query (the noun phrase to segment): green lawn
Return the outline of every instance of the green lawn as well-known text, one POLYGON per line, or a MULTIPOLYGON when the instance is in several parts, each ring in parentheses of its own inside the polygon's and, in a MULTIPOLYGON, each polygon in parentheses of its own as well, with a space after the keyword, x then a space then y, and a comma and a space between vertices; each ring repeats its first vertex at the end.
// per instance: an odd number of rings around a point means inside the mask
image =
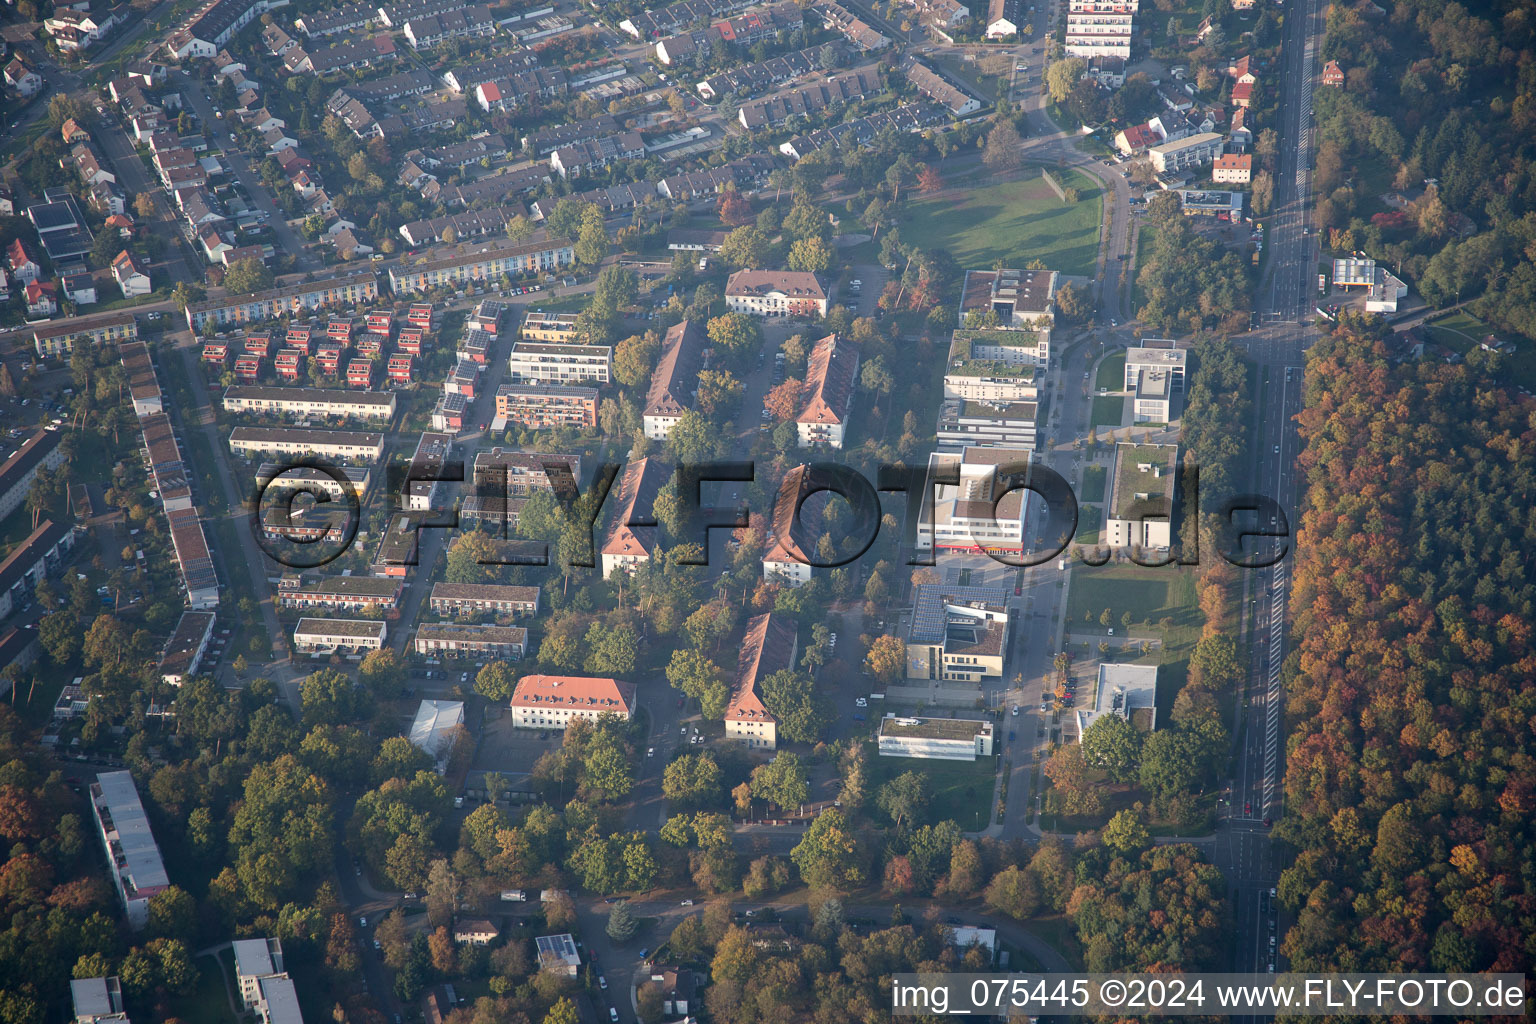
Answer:
POLYGON ((196 988, 189 995, 171 1000, 170 1015, 185 1021, 195 1021, 199 1024, 236 1024, 236 1018, 230 1008, 230 999, 219 960, 212 956, 202 956, 195 959, 198 975, 196 988))
POLYGON ((1515 352, 1501 356, 1503 375, 1507 382, 1536 391, 1536 345, 1497 329, 1463 310, 1459 310, 1449 315, 1424 324, 1423 331, 1433 340, 1457 352, 1464 354, 1474 349, 1490 333, 1517 345, 1515 352))
POLYGON ((1096 504, 1081 504, 1079 510, 1078 529, 1074 539, 1076 543, 1087 545, 1097 545, 1099 541, 1100 529, 1102 522, 1102 508, 1096 504))
POLYGON ((1117 428, 1121 426, 1123 422, 1124 407, 1126 400, 1125 396, 1110 395, 1093 397, 1092 416, 1092 423, 1096 426, 1106 426, 1117 428))
MULTIPOLYGON (((990 821, 991 801, 996 779, 997 761, 995 757, 982 758, 974 762, 948 762, 896 757, 869 757, 866 762, 871 768, 870 792, 873 796, 885 782, 908 771, 916 771, 927 777, 932 795, 927 813, 917 824, 934 824, 943 820, 954 820, 962 829, 973 830, 983 827, 990 821)), ((977 713, 968 710, 961 713, 961 717, 978 717, 977 713)))
POLYGON ((1085 469, 1079 495, 1079 501, 1083 503, 1100 503, 1104 501, 1107 478, 1107 469, 1102 465, 1090 465, 1085 469))
POLYGON ((1125 368, 1126 356, 1123 352, 1106 357, 1100 364, 1096 376, 1096 387, 1116 391, 1123 390, 1125 382, 1125 368))
POLYGON ((1144 222, 1137 227, 1134 275, 1132 282, 1132 311, 1138 314, 1143 304, 1144 299, 1137 281, 1141 267, 1150 256, 1155 239, 1155 231, 1144 222))
POLYGON ((1049 268, 1069 275, 1090 276, 1094 273, 1102 211, 1101 193, 1090 179, 1074 171, 1053 171, 1062 186, 1078 188, 1079 202, 1069 206, 1063 203, 1036 172, 1028 180, 1008 182, 967 191, 963 198, 931 199, 912 204, 900 228, 903 241, 925 249, 946 248, 961 267, 989 268, 997 261, 1010 268, 1021 268, 1038 258, 1049 268))

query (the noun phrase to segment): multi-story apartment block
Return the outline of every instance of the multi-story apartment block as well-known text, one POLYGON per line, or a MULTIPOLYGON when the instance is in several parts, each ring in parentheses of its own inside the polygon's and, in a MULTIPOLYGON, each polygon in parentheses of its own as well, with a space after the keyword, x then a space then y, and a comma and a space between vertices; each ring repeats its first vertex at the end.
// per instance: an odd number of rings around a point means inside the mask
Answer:
POLYGON ((527 342, 517 342, 512 346, 509 362, 510 380, 515 383, 538 383, 565 384, 590 381, 605 384, 609 382, 612 357, 612 347, 569 344, 546 344, 527 342))
POLYGON ((417 629, 413 644, 415 654, 427 657, 460 657, 487 658, 520 661, 526 653, 527 629, 522 627, 450 623, 422 623, 417 629))
POLYGON ((602 575, 607 579, 616 569, 628 570, 649 559, 655 550, 658 527, 642 525, 655 522, 652 511, 657 494, 672 474, 672 468, 653 456, 627 463, 615 486, 614 512, 609 518, 600 539, 599 549, 602 575))
POLYGON ((813 573, 804 528, 797 513, 805 496, 809 478, 806 465, 800 465, 793 468, 787 473, 778 490, 770 523, 770 531, 762 558, 764 579, 797 587, 812 580, 813 573))
POLYGON ((126 1012, 119 977, 112 976, 71 980, 70 985, 73 1011, 72 1024, 131 1024, 126 1012))
POLYGON ((34 434, 0 466, 0 519, 8 517, 24 503, 40 470, 55 471, 63 462, 63 451, 60 446, 62 432, 52 429, 40 429, 34 434))
POLYGON ((1068 13, 1065 41, 1066 55, 1088 59, 1106 56, 1129 60, 1135 15, 1134 4, 1128 6, 1116 0, 1105 2, 1087 2, 1083 0, 1074 0, 1068 13))
POLYGON ((243 27, 279 4, 263 0, 211 0, 196 11, 181 27, 172 33, 166 43, 166 49, 175 60, 211 58, 243 27))
POLYGON ((521 326, 520 335, 521 340, 527 342, 558 343, 570 343, 579 340, 578 327, 579 313, 548 313, 540 311, 532 311, 527 313, 521 326))
POLYGON ((645 144, 639 132, 626 131, 613 135, 596 138, 579 140, 557 149, 550 155, 550 169, 564 178, 577 177, 608 166, 618 161, 642 159, 645 155, 645 144))
POLYGON ((34 346, 38 355, 49 358, 71 353, 76 341, 91 345, 116 344, 138 338, 136 320, 131 310, 70 318, 38 326, 34 331, 34 346))
POLYGON ((256 387, 233 385, 225 389, 222 400, 226 412, 268 413, 301 418, 322 417, 372 419, 391 419, 398 408, 394 393, 360 393, 353 391, 320 389, 300 387, 256 387))
POLYGON ((237 980, 243 1007, 249 1010, 255 1009, 261 1001, 261 980, 286 975, 283 950, 280 940, 276 938, 257 938, 253 939, 235 940, 231 943, 234 956, 237 980))
POLYGON ((729 276, 725 291, 726 306, 733 311, 766 318, 825 316, 828 308, 827 296, 820 281, 813 273, 792 271, 740 270, 729 276))
POLYGON ((1222 135, 1214 132, 1203 132, 1188 137, 1152 146, 1147 151, 1153 167, 1159 173, 1173 173, 1212 162, 1221 153, 1225 143, 1222 135))
POLYGON ((387 625, 382 621, 306 617, 300 619, 294 630, 293 641, 295 650, 301 653, 358 653, 381 649, 387 637, 387 625))
POLYGON ((379 296, 377 276, 371 271, 360 272, 309 282, 294 283, 246 296, 232 296, 188 304, 186 311, 188 326, 196 333, 202 333, 209 323, 219 327, 236 323, 251 323, 280 318, 284 315, 333 306, 354 306, 376 301, 379 296))
POLYGON ((216 616, 212 611, 183 611, 174 631, 162 651, 158 672, 163 683, 173 686, 181 686, 198 672, 212 637, 216 616))
POLYGON ((397 295, 426 291, 434 288, 497 280, 504 275, 518 275, 556 270, 573 264, 575 259, 572 243, 566 239, 551 239, 545 241, 503 245, 468 254, 449 256, 419 264, 390 268, 391 285, 397 295))
POLYGON ((836 449, 842 448, 857 377, 859 361, 859 347, 850 341, 840 340, 835 333, 818 340, 810 353, 800 408, 795 417, 800 449, 823 445, 836 449))
POLYGON ((651 377, 642 419, 644 436, 653 440, 664 440, 683 414, 693 407, 699 373, 703 367, 704 351, 708 346, 708 336, 702 324, 695 320, 684 320, 668 329, 664 337, 660 357, 651 377))
POLYGON ((109 862, 109 873, 124 908, 130 928, 140 932, 148 923, 150 899, 170 886, 168 875, 131 773, 126 771, 100 773, 90 788, 95 827, 109 862))
POLYGON ((776 749, 777 719, 763 704, 759 690, 762 681, 776 672, 794 668, 797 649, 797 638, 794 626, 783 617, 768 613, 753 617, 748 623, 741 644, 734 687, 724 715, 725 734, 728 739, 737 739, 753 749, 776 749))
POLYGON ((382 612, 397 607, 403 590, 403 583, 396 579, 361 576, 325 576, 317 579, 285 578, 274 595, 278 606, 286 610, 318 610, 361 612, 382 612))
POLYGON ((450 616, 492 614, 500 616, 529 617, 537 615, 539 608, 539 591, 538 587, 491 584, 460 584, 439 582, 434 583, 429 600, 430 609, 436 614, 450 616))
POLYGON ((230 437, 231 452, 248 457, 259 455, 314 455, 322 457, 361 460, 376 463, 383 458, 383 434, 375 432, 331 430, 310 428, 242 427, 233 428, 230 437))
POLYGON ((597 426, 598 391, 594 388, 551 385, 528 385, 504 384, 498 388, 496 399, 497 418, 531 428, 567 425, 583 429, 597 426))
POLYGON ((1182 390, 1185 382, 1188 352, 1176 346, 1175 342, 1169 339, 1157 339, 1147 338, 1142 340, 1141 345, 1129 348, 1126 354, 1124 390, 1133 390, 1144 371, 1161 370, 1169 373, 1175 389, 1182 390))
POLYGON ((1005 402, 946 400, 941 407, 936 433, 939 450, 950 450, 971 446, 992 446, 1015 447, 1031 450, 1036 446, 1038 418, 1038 403, 1018 401, 1005 402))
POLYGON ((8 617, 31 591, 46 578, 60 569, 75 543, 76 532, 70 524, 45 519, 0 562, 0 618, 8 617))
POLYGON ((632 718, 635 692, 634 684, 608 677, 591 677, 535 674, 520 679, 510 700, 514 726, 520 728, 565 730, 572 719, 583 718, 594 722, 603 714, 616 715, 626 720, 632 718))
POLYGON ((264 491, 307 490, 320 492, 335 500, 341 500, 349 494, 361 499, 367 491, 371 477, 369 469, 363 466, 332 467, 330 472, 308 467, 291 467, 267 461, 261 464, 255 475, 257 490, 264 491), (346 483, 334 479, 332 473, 340 474, 346 483))
POLYGON ((1060 274, 1056 271, 1003 269, 991 271, 968 271, 965 278, 959 314, 959 328, 972 326, 966 322, 974 314, 994 313, 999 327, 1037 328, 1050 325, 1054 320, 1054 302, 1060 274))

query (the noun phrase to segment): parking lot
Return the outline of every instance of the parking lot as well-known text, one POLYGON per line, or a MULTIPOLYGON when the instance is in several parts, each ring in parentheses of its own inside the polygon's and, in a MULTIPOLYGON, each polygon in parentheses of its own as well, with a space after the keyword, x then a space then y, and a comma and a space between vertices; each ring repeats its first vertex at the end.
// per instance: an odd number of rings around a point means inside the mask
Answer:
POLYGON ((521 788, 518 776, 530 774, 534 764, 543 753, 560 748, 564 733, 554 729, 544 730, 518 729, 513 727, 513 716, 508 708, 491 705, 487 707, 478 745, 471 766, 471 772, 495 771, 508 775, 515 788, 521 788))

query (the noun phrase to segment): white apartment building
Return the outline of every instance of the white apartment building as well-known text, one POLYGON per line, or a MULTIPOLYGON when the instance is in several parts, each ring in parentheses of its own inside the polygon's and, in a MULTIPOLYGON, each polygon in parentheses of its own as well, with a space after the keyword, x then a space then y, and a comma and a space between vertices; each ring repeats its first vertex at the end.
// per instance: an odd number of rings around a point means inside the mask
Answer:
POLYGON ((231 944, 234 956, 237 980, 243 1007, 248 1010, 255 1009, 261 1001, 260 981, 266 979, 285 975, 284 957, 281 942, 276 938, 255 938, 251 939, 234 940, 231 944))
POLYGON ((806 272, 761 270, 740 270, 729 276, 724 294, 727 306, 732 311, 763 318, 805 318, 825 316, 828 308, 827 294, 815 274, 806 272))
POLYGON ((570 384, 586 382, 609 383, 613 349, 607 346, 518 342, 513 344, 509 359, 510 382, 521 384, 533 383, 570 384))
POLYGON ((301 653, 358 653, 381 649, 387 637, 387 623, 380 621, 305 617, 300 619, 294 630, 293 639, 295 650, 301 653))
POLYGON ((859 348, 850 341, 840 340, 836 334, 829 334, 816 342, 809 356, 800 409, 796 415, 798 447, 807 448, 822 445, 835 449, 842 449, 856 383, 859 363, 859 348))
POLYGON ((666 331, 657 364, 652 374, 642 418, 644 436, 653 440, 664 440, 683 414, 693 407, 698 376, 704 365, 704 351, 708 344, 708 337, 702 324, 695 320, 683 320, 666 331))
POLYGON ((1224 145, 1224 138, 1216 132, 1202 132, 1188 137, 1152 146, 1147 151, 1153 167, 1159 173, 1176 172, 1210 163, 1221 153, 1224 145))
POLYGON ((572 719, 585 718, 594 722, 603 714, 617 715, 627 720, 632 717, 635 692, 633 684, 608 677, 592 677, 536 674, 525 677, 519 681, 510 702, 514 727, 564 730, 572 719))
POLYGON ((759 688, 762 681, 776 672, 794 667, 797 650, 797 635, 793 624, 783 617, 767 613, 753 617, 748 623, 741 644, 734 687, 724 715, 725 736, 757 749, 776 749, 777 719, 763 704, 759 688))
POLYGON ((383 459, 383 434, 375 432, 331 430, 311 428, 273 428, 240 426, 232 430, 229 443, 232 453, 248 457, 267 455, 312 455, 322 457, 362 460, 377 463, 383 459))
POLYGON ((367 392, 353 390, 233 385, 225 389, 222 400, 225 410, 229 412, 266 413, 297 417, 321 416, 326 417, 391 419, 397 409, 396 394, 367 392))
POLYGON ((170 886, 168 875, 131 773, 126 771, 100 773, 90 788, 95 827, 109 862, 109 873, 124 908, 130 928, 138 932, 148 924, 148 904, 151 898, 170 886))

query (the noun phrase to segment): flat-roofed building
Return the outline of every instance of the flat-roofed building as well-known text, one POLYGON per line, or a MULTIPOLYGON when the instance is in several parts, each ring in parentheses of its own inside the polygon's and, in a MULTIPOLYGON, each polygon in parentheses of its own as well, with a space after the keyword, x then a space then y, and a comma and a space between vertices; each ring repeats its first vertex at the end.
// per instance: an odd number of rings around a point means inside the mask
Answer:
POLYGON ((708 337, 701 323, 695 320, 684 320, 669 328, 663 338, 661 352, 651 377, 642 419, 644 436, 653 440, 665 440, 671 429, 686 411, 693 407, 699 374, 703 367, 704 351, 708 346, 708 337))
POLYGON ((1178 446, 1135 444, 1122 442, 1116 446, 1115 461, 1108 504, 1105 543, 1112 548, 1138 548, 1157 551, 1171 547, 1171 523, 1178 462, 1178 446))
POLYGON ((738 270, 728 278, 724 294, 728 310, 762 318, 807 318, 826 315, 828 302, 825 290, 816 275, 810 272, 763 270, 738 270))
POLYGON ((541 311, 531 311, 526 314, 520 329, 520 338, 525 341, 551 343, 567 343, 577 341, 580 336, 578 329, 579 313, 548 313, 541 311))
POLYGON ((776 672, 794 668, 797 649, 797 637, 795 627, 784 617, 766 613, 754 617, 748 622, 741 644, 733 690, 724 714, 725 734, 728 739, 737 739, 751 748, 776 749, 777 719, 764 705, 759 688, 764 679, 776 672))
POLYGON ((1051 331, 1047 326, 1033 329, 1016 329, 958 330, 952 333, 949 361, 951 365, 979 361, 1004 363, 1010 366, 1029 366, 1041 371, 1049 364, 1051 331))
POLYGON ((237 981, 243 1007, 248 1010, 257 1008, 261 1001, 260 981, 266 979, 285 975, 284 955, 280 940, 276 938, 235 939, 231 944, 234 956, 237 981))
POLYGON ((1054 321, 1054 303, 1060 274, 1056 271, 1003 269, 984 271, 968 271, 965 276, 959 315, 959 327, 966 328, 970 314, 994 313, 1000 327, 1023 327, 1048 326, 1054 321))
POLYGON ((119 978, 112 976, 71 980, 70 984, 73 1013, 72 1024, 130 1024, 125 1008, 119 978))
POLYGON ((188 610, 183 612, 174 631, 163 650, 159 665, 159 671, 162 681, 169 685, 180 686, 197 673, 212 637, 216 617, 213 612, 188 610))
POLYGON ((1147 152, 1153 167, 1160 174, 1177 172, 1212 162, 1221 152, 1225 143, 1223 136, 1214 132, 1202 132, 1195 135, 1149 147, 1147 152))
POLYGON ((255 476, 258 492, 300 490, 323 493, 333 499, 340 500, 349 493, 361 499, 367 491, 371 478, 369 468, 362 466, 328 467, 328 471, 309 467, 291 467, 269 462, 260 464, 255 476), (343 479, 339 482, 333 474, 339 474, 343 479))
POLYGON ((210 323, 218 329, 229 324, 258 322, 277 319, 284 315, 333 306, 355 306, 375 302, 379 296, 377 277, 372 271, 359 271, 345 275, 286 285, 245 296, 229 296, 219 299, 190 303, 186 310, 187 323, 194 333, 201 334, 210 323))
POLYGON ((477 624, 447 623, 424 623, 417 627, 413 645, 416 654, 426 657, 462 657, 519 661, 525 656, 527 645, 527 629, 523 627, 477 624))
POLYGON ((546 241, 499 245, 469 254, 443 256, 420 263, 393 267, 389 272, 393 291, 398 295, 427 291, 439 287, 496 281, 504 275, 513 276, 544 271, 554 271, 573 264, 575 260, 573 246, 569 239, 551 239, 546 241))
POLYGON ((94 824, 109 862, 109 875, 124 907, 130 929, 141 931, 148 923, 150 899, 170 886, 169 878, 130 771, 100 773, 90 787, 94 824))
POLYGON ((596 388, 555 385, 503 384, 498 389, 496 396, 497 419, 531 428, 570 426, 578 428, 589 428, 597 426, 598 392, 596 388))
POLYGON ((240 426, 233 429, 230 436, 230 449, 236 454, 248 457, 264 455, 310 455, 333 458, 354 459, 377 463, 383 458, 383 434, 376 432, 333 430, 311 428, 277 428, 240 426))
POLYGON ((360 612, 381 612, 397 607, 403 591, 401 580, 368 576, 349 576, 333 575, 316 578, 283 580, 274 595, 279 607, 288 610, 318 610, 360 612))
POLYGON ((445 470, 451 454, 453 438, 446 433, 424 432, 420 437, 409 468, 402 504, 407 511, 429 512, 439 507, 445 470))
POLYGON ((1031 363, 1019 363, 969 357, 969 345, 957 339, 952 343, 951 357, 946 367, 943 383, 945 399, 985 402, 1032 402, 1037 400, 1036 366, 1031 363))
POLYGON ((599 550, 602 574, 605 579, 618 569, 627 571, 642 562, 648 561, 654 552, 659 532, 653 513, 656 496, 672 474, 672 468, 653 456, 627 463, 615 486, 614 509, 600 537, 599 550))
POLYGON ((1140 373, 1133 395, 1133 422, 1140 423, 1150 422, 1167 423, 1173 419, 1173 390, 1171 373, 1163 369, 1148 369, 1140 373))
POLYGON ((296 387, 257 387, 241 385, 231 385, 225 389, 222 399, 223 408, 229 412, 265 413, 306 418, 317 416, 341 418, 391 419, 397 410, 397 401, 394 393, 378 393, 296 387))
POLYGON ((259 983, 260 993, 260 1002, 257 1008, 262 1024, 303 1024, 301 1008, 293 981, 286 975, 262 979, 259 983))
POLYGON ((1033 450, 1037 440, 1038 405, 1034 402, 998 402, 958 400, 947 400, 942 403, 936 433, 938 447, 942 450, 952 450, 971 446, 992 447, 1007 447, 1033 450))
POLYGON ((357 653, 381 649, 387 637, 387 625, 382 621, 305 617, 300 619, 294 629, 293 638, 295 650, 302 653, 357 653))
POLYGON ((0 619, 8 617, 22 600, 27 598, 37 585, 60 569, 74 545, 76 536, 74 528, 69 523, 56 523, 45 519, 0 562, 0 619))
POLYGON ((429 608, 436 614, 453 616, 487 614, 531 617, 538 615, 540 591, 538 587, 495 584, 469 584, 438 582, 433 585, 429 600, 429 608))
POLYGON ((0 465, 0 518, 8 517, 24 504, 40 470, 56 471, 63 463, 63 450, 59 447, 63 432, 56 430, 40 429, 30 437, 0 465))
POLYGON ((518 342, 513 344, 509 358, 510 379, 515 383, 539 383, 562 384, 592 381, 603 384, 609 383, 613 349, 609 346, 518 342))
POLYGON ((973 552, 998 551, 1013 553, 1022 552, 1026 493, 1021 486, 1031 456, 1028 451, 997 447, 968 447, 959 453, 934 452, 929 456, 929 486, 925 488, 925 510, 917 525, 918 548, 973 552), (938 483, 940 474, 958 475, 958 485, 938 483))
POLYGON ((1129 348, 1126 353, 1124 388, 1128 391, 1134 390, 1141 375, 1144 371, 1159 370, 1167 372, 1174 390, 1183 391, 1186 376, 1188 352, 1180 348, 1170 339, 1149 339, 1143 339, 1141 345, 1129 348))
POLYGON ((421 517, 417 514, 401 512, 396 514, 384 532, 376 549, 370 569, 371 574, 375 576, 406 577, 418 561, 419 546, 418 523, 421 517))
POLYGON ((519 728, 556 729, 564 730, 572 719, 584 718, 594 722, 603 714, 614 714, 626 720, 632 718, 635 692, 631 683, 608 677, 596 677, 536 674, 520 679, 510 700, 514 726, 519 728))
POLYGON ((138 338, 136 318, 130 310, 62 319, 38 326, 33 332, 34 347, 38 355, 51 358, 72 352, 74 344, 78 342, 92 346, 117 343, 138 338))
POLYGON ((913 718, 887 714, 882 718, 878 742, 878 751, 881 756, 972 761, 993 754, 993 723, 989 721, 957 718, 913 718))
POLYGON ((998 587, 920 584, 914 588, 913 609, 906 639, 907 678, 972 682, 1002 676, 1007 650, 1010 589, 998 587))
POLYGON ((1072 715, 1077 731, 1076 739, 1080 743, 1083 734, 1092 723, 1102 716, 1113 715, 1130 720, 1145 736, 1156 729, 1156 697, 1158 665, 1100 663, 1095 702, 1093 706, 1076 709, 1072 715))
POLYGON ((834 332, 816 342, 809 356, 800 407, 795 417, 799 448, 808 448, 823 445, 835 449, 843 448, 859 363, 859 347, 850 341, 840 339, 834 332))

